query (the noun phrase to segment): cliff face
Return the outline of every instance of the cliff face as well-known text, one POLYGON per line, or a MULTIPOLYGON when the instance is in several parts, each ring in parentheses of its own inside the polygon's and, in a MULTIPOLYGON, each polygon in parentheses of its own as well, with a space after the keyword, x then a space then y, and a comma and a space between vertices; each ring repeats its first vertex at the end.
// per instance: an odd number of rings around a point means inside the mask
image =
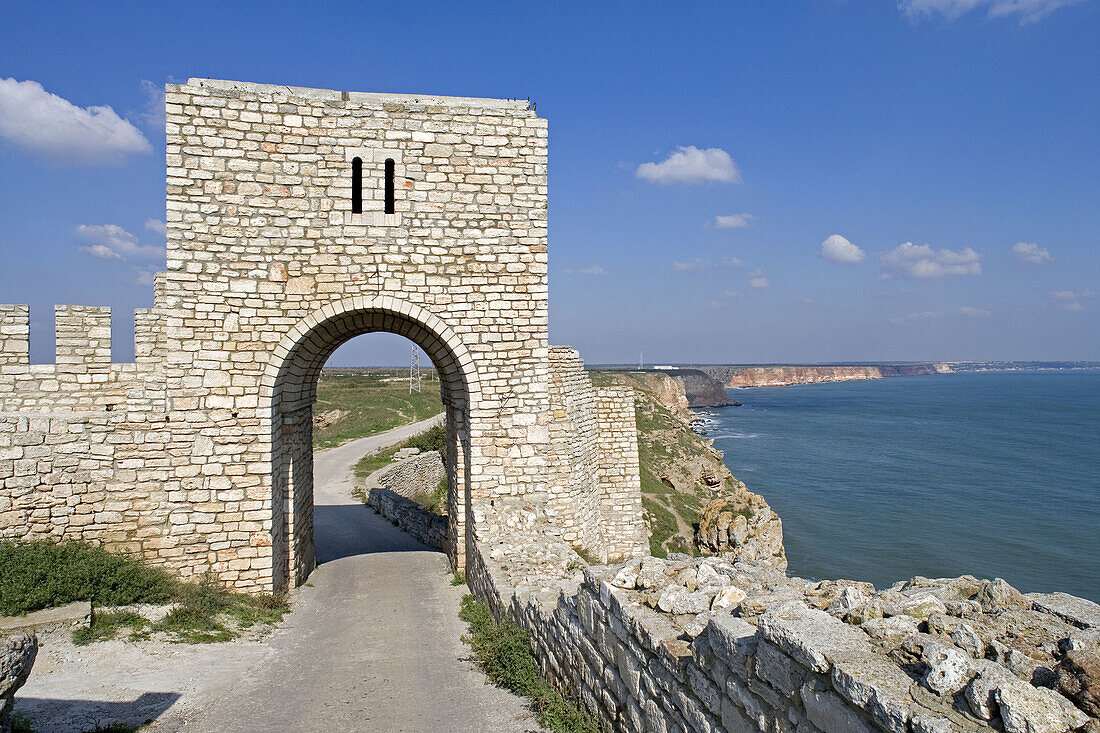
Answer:
POLYGON ((748 367, 700 367, 701 371, 730 388, 776 386, 784 386, 796 384, 877 379, 902 376, 915 376, 949 372, 950 368, 945 365, 926 363, 907 364, 830 366, 770 366, 748 367))
POLYGON ((728 396, 725 384, 703 371, 694 370, 680 370, 675 373, 677 378, 682 380, 690 408, 706 407, 719 407, 736 404, 728 396))

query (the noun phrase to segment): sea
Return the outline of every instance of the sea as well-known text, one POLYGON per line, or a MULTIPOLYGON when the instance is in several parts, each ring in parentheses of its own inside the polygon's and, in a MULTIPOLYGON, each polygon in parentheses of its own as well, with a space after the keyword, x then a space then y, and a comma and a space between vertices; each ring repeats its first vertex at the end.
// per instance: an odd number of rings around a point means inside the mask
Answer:
POLYGON ((945 577, 970 574, 983 578, 1002 578, 1024 592, 1065 592, 1100 602, 1100 370, 1075 371, 979 372, 778 387, 728 390, 743 405, 702 411, 708 433, 734 475, 767 500, 782 519, 790 574, 812 579, 846 578, 870 581, 880 588, 914 576, 945 577))

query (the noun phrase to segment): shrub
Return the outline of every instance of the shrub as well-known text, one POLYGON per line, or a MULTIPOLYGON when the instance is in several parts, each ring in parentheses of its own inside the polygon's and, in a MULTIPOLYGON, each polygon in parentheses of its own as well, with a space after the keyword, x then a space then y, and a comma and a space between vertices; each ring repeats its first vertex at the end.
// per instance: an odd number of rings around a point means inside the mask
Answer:
POLYGON ((100 547, 77 541, 53 542, 45 539, 23 542, 4 540, 0 542, 0 615, 19 615, 76 601, 90 601, 98 605, 123 605, 135 603, 165 603, 172 597, 177 583, 166 570, 146 566, 140 559, 110 552, 100 547))
POLYGON ((422 452, 433 451, 438 451, 446 460, 446 431, 444 425, 439 424, 432 427, 426 431, 415 436, 407 440, 402 447, 412 447, 419 448, 422 452))

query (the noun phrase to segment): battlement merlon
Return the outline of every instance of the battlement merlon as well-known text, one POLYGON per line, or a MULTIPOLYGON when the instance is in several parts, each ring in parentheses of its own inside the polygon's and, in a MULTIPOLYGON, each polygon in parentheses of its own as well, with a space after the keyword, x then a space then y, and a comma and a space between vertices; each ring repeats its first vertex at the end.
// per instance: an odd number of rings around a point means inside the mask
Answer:
MULTIPOLYGON (((521 111, 528 111, 531 103, 526 99, 503 99, 430 95, 380 93, 331 90, 202 78, 189 78, 186 86, 216 91, 249 93, 264 96, 281 94, 286 96, 320 101, 355 102, 370 104, 396 103, 423 106, 461 107, 521 111)), ((169 85, 169 89, 183 87, 169 85)))
POLYGON ((20 365, 25 366, 29 364, 29 307, 25 305, 0 305, 0 367, 20 365))
POLYGON ((111 364, 111 307, 68 305, 55 305, 55 327, 56 337, 55 360, 58 373, 109 372, 111 364))

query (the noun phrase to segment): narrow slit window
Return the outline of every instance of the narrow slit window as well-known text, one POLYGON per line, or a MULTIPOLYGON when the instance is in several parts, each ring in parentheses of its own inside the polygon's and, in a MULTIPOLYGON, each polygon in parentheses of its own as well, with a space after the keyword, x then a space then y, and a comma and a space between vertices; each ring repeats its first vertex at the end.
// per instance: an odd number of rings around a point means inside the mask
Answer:
POLYGON ((351 203, 351 211, 355 214, 361 214, 363 209, 362 198, 362 161, 360 157, 355 157, 352 162, 351 203))
POLYGON ((395 160, 391 158, 385 160, 385 207, 384 212, 387 214, 395 214, 395 160))

